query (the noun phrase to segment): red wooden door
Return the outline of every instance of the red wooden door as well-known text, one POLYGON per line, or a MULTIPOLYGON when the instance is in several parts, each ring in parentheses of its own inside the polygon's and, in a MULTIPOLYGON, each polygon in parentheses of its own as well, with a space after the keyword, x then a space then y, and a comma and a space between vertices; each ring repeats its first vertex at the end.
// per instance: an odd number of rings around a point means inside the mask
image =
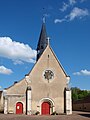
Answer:
POLYGON ((23 114, 23 104, 20 102, 19 101, 16 105, 16 114, 23 114))
POLYGON ((42 106, 42 115, 49 115, 50 113, 50 104, 47 102, 43 102, 41 108, 42 106))

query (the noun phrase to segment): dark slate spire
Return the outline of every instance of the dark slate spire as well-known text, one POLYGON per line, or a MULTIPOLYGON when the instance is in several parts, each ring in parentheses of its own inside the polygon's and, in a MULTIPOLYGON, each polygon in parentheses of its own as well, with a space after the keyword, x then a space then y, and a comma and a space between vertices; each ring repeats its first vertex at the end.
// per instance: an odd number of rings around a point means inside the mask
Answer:
POLYGON ((40 35, 37 47, 37 60, 38 60, 45 49, 48 43, 47 38, 46 30, 45 23, 45 18, 43 18, 43 21, 40 35))

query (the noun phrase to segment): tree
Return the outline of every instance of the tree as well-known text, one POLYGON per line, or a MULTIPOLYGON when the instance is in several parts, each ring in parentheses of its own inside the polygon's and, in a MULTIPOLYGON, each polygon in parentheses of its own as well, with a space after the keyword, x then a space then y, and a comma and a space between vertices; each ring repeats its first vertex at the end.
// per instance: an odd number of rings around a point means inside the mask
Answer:
POLYGON ((73 101, 77 100, 82 99, 87 96, 90 95, 90 91, 86 90, 80 90, 80 89, 76 87, 72 87, 74 88, 71 88, 72 92, 72 99, 73 101))

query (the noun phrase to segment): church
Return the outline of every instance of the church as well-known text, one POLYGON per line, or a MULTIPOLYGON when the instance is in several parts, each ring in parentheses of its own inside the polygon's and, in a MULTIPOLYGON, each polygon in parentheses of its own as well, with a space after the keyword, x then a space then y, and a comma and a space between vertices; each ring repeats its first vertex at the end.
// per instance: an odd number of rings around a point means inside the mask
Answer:
POLYGON ((64 114, 69 115, 67 114, 72 114, 72 106, 71 91, 68 86, 68 85, 70 78, 66 73, 60 62, 56 56, 50 45, 49 41, 49 37, 47 37, 46 28, 45 22, 43 21, 39 38, 37 46, 37 57, 36 62, 34 66, 31 71, 27 74, 25 76, 23 79, 17 82, 16 82, 11 86, 3 90, 4 94, 4 114, 12 113, 13 114, 18 114, 37 115, 51 115, 56 113, 57 114, 64 114))

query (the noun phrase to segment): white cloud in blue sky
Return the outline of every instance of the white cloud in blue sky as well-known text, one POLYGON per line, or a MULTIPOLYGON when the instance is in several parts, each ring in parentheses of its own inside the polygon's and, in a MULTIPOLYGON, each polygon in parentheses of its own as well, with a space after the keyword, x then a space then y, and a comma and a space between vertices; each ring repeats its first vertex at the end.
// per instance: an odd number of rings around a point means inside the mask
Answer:
POLYGON ((87 9, 83 9, 76 7, 74 7, 70 13, 71 14, 66 15, 63 19, 55 19, 54 23, 60 23, 66 21, 71 21, 75 19, 76 18, 82 19, 83 17, 88 16, 89 16, 89 11, 87 9))
POLYGON ((77 1, 78 0, 69 0, 70 5, 74 5, 77 1))
POLYGON ((89 15, 89 13, 87 9, 81 9, 77 7, 73 8, 73 9, 69 15, 65 16, 66 20, 68 17, 70 21, 74 20, 76 18, 80 18, 80 19, 84 17, 89 15))
POLYGON ((67 10, 68 7, 69 9, 69 7, 74 5, 76 2, 76 0, 69 0, 67 3, 63 2, 62 8, 58 9, 62 12, 63 12, 67 10))
POLYGON ((20 60, 13 60, 14 65, 21 64, 25 64, 20 60))
POLYGON ((9 37, 0 37, 0 56, 6 58, 11 59, 14 63, 15 64, 22 64, 24 62, 34 63, 35 62, 36 54, 37 53, 35 49, 34 51, 29 45, 22 43, 14 41, 9 37))
POLYGON ((13 73, 13 71, 12 70, 7 68, 4 66, 0 66, 0 74, 5 74, 9 75, 13 73))
MULTIPOLYGON (((71 7, 72 8, 68 14, 63 17, 65 18, 58 19, 60 18, 56 18, 54 21, 54 23, 57 23, 66 22, 64 21, 68 22, 74 20, 76 18, 81 19, 86 16, 89 16, 89 12, 87 8, 85 8, 75 7, 75 4, 79 2, 76 0, 68 0, 68 2, 67 3, 63 2, 63 4, 61 8, 58 9, 62 12, 65 12, 67 9, 71 7)), ((81 3, 85 2, 87 0, 80 0, 81 3)))
POLYGON ((90 71, 89 71, 85 69, 86 70, 82 70, 79 72, 74 72, 73 75, 79 75, 90 76, 90 71))
POLYGON ((66 11, 69 6, 67 3, 63 2, 63 4, 62 8, 58 9, 63 12, 66 11))
POLYGON ((54 23, 60 23, 65 21, 65 19, 56 19, 55 18, 54 23))

